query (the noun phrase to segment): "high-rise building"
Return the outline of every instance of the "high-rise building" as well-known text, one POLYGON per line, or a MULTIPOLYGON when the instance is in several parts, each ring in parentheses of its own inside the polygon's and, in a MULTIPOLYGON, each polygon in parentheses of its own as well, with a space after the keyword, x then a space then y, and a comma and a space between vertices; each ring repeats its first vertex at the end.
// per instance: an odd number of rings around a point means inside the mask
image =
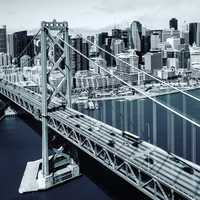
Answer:
POLYGON ((103 32, 99 34, 98 35, 98 45, 101 47, 106 44, 106 38, 108 38, 108 32, 103 32))
POLYGON ((174 28, 174 30, 178 30, 178 20, 176 18, 172 18, 169 22, 169 27, 171 28, 169 29, 174 28))
POLYGON ((122 36, 121 37, 124 42, 125 48, 126 49, 128 49, 129 45, 129 31, 127 30, 122 30, 122 36))
POLYGON ((122 34, 122 30, 120 29, 115 29, 117 28, 113 29, 112 30, 112 37, 116 39, 121 39, 122 34))
POLYGON ((19 63, 19 60, 21 56, 26 55, 30 56, 32 59, 34 56, 34 46, 33 42, 31 42, 33 38, 33 36, 27 35, 27 31, 19 31, 21 32, 16 32, 12 34, 9 34, 8 37, 7 41, 8 47, 8 54, 14 58, 18 58, 17 63, 19 63))
MULTIPOLYGON (((72 51, 72 64, 74 68, 74 72, 76 72, 82 70, 89 70, 89 61, 85 58, 76 52, 72 51)), ((72 41, 72 46, 83 54, 88 57, 89 55, 89 47, 88 43, 85 42, 84 43, 82 38, 73 38, 72 41)))
POLYGON ((149 52, 147 53, 143 56, 145 65, 145 70, 148 72, 154 73, 155 70, 160 70, 162 67, 162 57, 161 52, 149 52))
POLYGON ((122 60, 118 60, 117 58, 116 63, 118 72, 119 72, 127 74, 131 74, 136 72, 138 71, 134 68, 138 68, 139 58, 136 53, 135 50, 131 49, 127 51, 128 52, 118 54, 117 57, 121 59, 122 60), (125 62, 129 64, 127 64, 123 63, 125 62), (124 62, 120 61, 123 60, 124 62))
POLYGON ((179 60, 179 68, 185 69, 189 68, 189 63, 190 55, 189 46, 187 45, 185 45, 184 48, 180 49, 179 60))
POLYGON ((135 49, 137 51, 141 51, 141 43, 142 31, 142 27, 141 23, 137 21, 133 21, 131 24, 130 29, 130 36, 129 34, 130 40, 130 45, 131 49, 135 49))
POLYGON ((200 44, 200 23, 190 23, 189 26, 189 43, 191 46, 195 43, 199 48, 200 44))
POLYGON ((159 51, 160 49, 160 44, 161 40, 160 42, 160 37, 159 33, 155 32, 154 31, 151 35, 151 51, 159 51))
POLYGON ((2 26, 2 29, 0 26, 0 52, 7 53, 7 46, 6 31, 6 26, 4 26, 6 25, 2 26))
POLYGON ((173 70, 177 70, 179 67, 179 51, 175 49, 168 49, 166 50, 167 60, 167 68, 173 70))
POLYGON ((194 43, 194 45, 190 47, 190 68, 192 69, 196 69, 200 70, 200 47, 197 47, 194 43))
POLYGON ((114 55, 121 53, 125 50, 125 45, 123 40, 121 39, 113 39, 112 42, 112 46, 111 44, 114 55))
POLYGON ((22 52, 26 46, 27 44, 27 31, 21 31, 19 32, 15 32, 13 35, 13 41, 14 55, 11 55, 16 58, 19 57, 22 52))
POLYGON ((7 39, 7 51, 8 55, 12 56, 13 58, 14 54, 14 45, 13 34, 8 34, 7 39))

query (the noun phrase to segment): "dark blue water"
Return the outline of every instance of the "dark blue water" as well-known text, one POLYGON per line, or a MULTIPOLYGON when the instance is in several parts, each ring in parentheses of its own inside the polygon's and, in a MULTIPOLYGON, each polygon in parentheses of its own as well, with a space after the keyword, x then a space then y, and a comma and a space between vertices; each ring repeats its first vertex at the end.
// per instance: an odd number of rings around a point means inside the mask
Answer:
MULTIPOLYGON (((164 149, 196 163, 200 164, 200 145, 198 145, 200 141, 200 128, 199 128, 178 116, 170 112, 158 105, 147 99, 143 99, 141 100, 136 100, 132 101, 126 100, 122 101, 120 100, 116 100, 98 101, 99 109, 93 111, 89 110, 85 110, 83 105, 80 104, 75 106, 76 109, 95 118, 107 123, 113 126, 122 130, 126 130, 138 135, 143 139, 164 149)), ((200 124, 200 103, 184 95, 180 94, 171 94, 158 97, 156 99, 165 104, 169 106, 175 110, 194 120, 200 124)), ((195 96, 200 98, 200 90, 194 90, 189 92, 195 96)))
POLYGON ((19 118, 13 119, 5 119, 0 122, 0 183, 0 199, 3 200, 61 200, 82 200, 87 199, 108 200, 112 199, 105 192, 94 183, 86 176, 82 176, 69 182, 65 183, 65 184, 47 191, 48 192, 40 192, 32 193, 21 195, 18 193, 18 189, 27 161, 36 160, 41 158, 41 137, 30 127, 19 118))

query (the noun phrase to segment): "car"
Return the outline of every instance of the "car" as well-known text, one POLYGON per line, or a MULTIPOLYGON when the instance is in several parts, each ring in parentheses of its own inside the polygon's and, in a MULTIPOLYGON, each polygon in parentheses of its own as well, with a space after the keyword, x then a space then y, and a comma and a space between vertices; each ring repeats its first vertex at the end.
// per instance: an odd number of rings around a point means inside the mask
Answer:
POLYGON ((68 116, 71 118, 74 118, 74 116, 72 115, 68 116))
POLYGON ((75 127, 80 128, 80 125, 78 124, 76 124, 75 127))
POLYGON ((193 175, 194 173, 194 169, 192 167, 188 166, 184 166, 182 169, 186 172, 193 175))
POLYGON ((75 115, 76 118, 80 118, 80 115, 78 114, 75 115))
POLYGON ((152 164, 154 164, 154 160, 150 157, 146 157, 144 160, 149 163, 152 164))
POLYGON ((87 129, 90 131, 94 131, 93 130, 91 127, 87 129))
POLYGON ((111 132, 110 135, 112 136, 116 136, 115 133, 111 132))
POLYGON ((113 147, 115 146, 115 141, 111 140, 109 140, 107 144, 108 146, 113 147))

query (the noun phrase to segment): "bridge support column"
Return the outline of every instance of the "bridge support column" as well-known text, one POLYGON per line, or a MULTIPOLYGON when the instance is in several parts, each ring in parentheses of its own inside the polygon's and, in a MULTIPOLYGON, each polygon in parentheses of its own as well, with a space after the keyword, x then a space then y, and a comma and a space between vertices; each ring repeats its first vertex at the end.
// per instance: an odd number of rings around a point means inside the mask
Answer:
POLYGON ((71 73, 72 73, 71 71, 70 54, 70 50, 69 48, 66 43, 67 43, 69 44, 69 40, 68 27, 65 27, 64 36, 64 41, 66 42, 65 44, 64 42, 64 47, 65 61, 65 65, 66 81, 66 101, 67 99, 66 105, 71 108, 72 104, 71 99, 71 83, 72 85, 71 80, 72 80, 71 73))
POLYGON ((42 168, 43 176, 45 177, 49 175, 49 169, 48 152, 48 135, 47 116, 47 50, 46 52, 47 46, 47 28, 46 30, 45 25, 42 21, 41 40, 41 46, 42 64, 42 168))

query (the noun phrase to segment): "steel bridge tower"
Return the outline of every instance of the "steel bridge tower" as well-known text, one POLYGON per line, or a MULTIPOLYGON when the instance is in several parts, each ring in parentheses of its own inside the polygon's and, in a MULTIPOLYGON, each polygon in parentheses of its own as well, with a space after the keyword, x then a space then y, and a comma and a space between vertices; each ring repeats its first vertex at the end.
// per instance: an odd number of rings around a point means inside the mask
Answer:
POLYGON ((39 118, 42 122, 42 159, 36 161, 28 162, 22 180, 19 190, 20 193, 29 192, 40 190, 44 190, 54 186, 70 179, 79 176, 79 167, 70 156, 62 152, 65 148, 54 149, 54 154, 49 155, 48 140, 48 119, 55 114, 52 113, 61 109, 71 108, 71 82, 72 80, 71 75, 70 50, 67 44, 69 44, 68 23, 66 22, 58 22, 54 20, 51 22, 47 22, 43 21, 41 24, 41 66, 42 70, 40 87, 41 97, 40 101, 41 103, 39 118), (59 165, 62 169, 57 168, 56 158, 60 156, 59 165), (57 76, 54 82, 54 76, 59 74, 59 79, 57 76), (70 173, 70 177, 65 175, 70 173), (40 168, 40 164, 42 164, 42 169, 40 168))
POLYGON ((56 39, 54 34, 60 35, 66 43, 69 43, 68 24, 67 22, 58 22, 54 19, 53 22, 47 22, 43 21, 41 24, 41 53, 42 75, 42 82, 41 86, 42 100, 42 169, 44 178, 49 176, 48 146, 48 130, 47 121, 48 111, 53 99, 58 95, 62 98, 63 103, 69 107, 71 107, 71 74, 70 55, 70 51, 67 45, 62 43, 56 39), (52 84, 50 80, 51 74, 56 71, 62 73, 62 78, 60 82, 56 86, 52 84), (66 86, 65 93, 61 90, 66 86), (61 64, 65 65, 63 71, 61 64), (50 94, 46 91, 50 91, 50 94))

